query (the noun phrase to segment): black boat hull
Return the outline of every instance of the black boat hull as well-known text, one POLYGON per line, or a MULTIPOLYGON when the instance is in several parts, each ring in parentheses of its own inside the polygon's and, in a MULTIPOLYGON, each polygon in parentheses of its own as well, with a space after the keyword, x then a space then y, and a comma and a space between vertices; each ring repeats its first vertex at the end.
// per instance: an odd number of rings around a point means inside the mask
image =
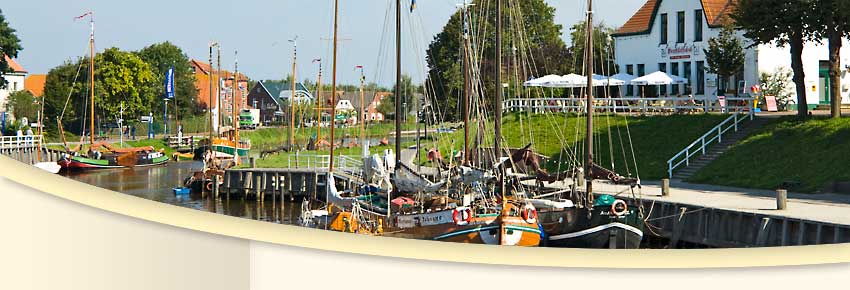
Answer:
POLYGON ((639 248, 643 235, 642 230, 626 224, 617 222, 610 223, 601 225, 580 231, 559 235, 555 235, 549 236, 547 242, 549 246, 560 247, 583 248, 590 248, 599 249, 603 248, 620 249, 635 249, 639 248))

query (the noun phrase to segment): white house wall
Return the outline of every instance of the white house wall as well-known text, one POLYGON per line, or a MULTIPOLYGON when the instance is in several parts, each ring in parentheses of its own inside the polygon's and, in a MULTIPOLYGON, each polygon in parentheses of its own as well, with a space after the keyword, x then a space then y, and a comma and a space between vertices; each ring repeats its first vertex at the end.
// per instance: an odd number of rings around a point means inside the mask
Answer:
POLYGON ((3 76, 8 82, 6 89, 0 89, 0 111, 6 111, 6 105, 8 101, 9 96, 12 92, 24 90, 25 75, 17 73, 11 73, 3 76))
MULTIPOLYGON (((820 61, 828 61, 828 46, 825 40, 820 44, 813 42, 806 43, 802 55, 805 76, 806 94, 807 103, 811 105, 820 103, 820 92, 819 79, 820 61)), ((766 73, 771 73, 780 67, 784 67, 791 72, 791 61, 790 50, 789 46, 779 47, 773 44, 769 45, 760 45, 758 49, 759 52, 758 65, 760 71, 766 73)), ((841 89, 842 103, 846 104, 850 104, 850 73, 842 73, 841 84, 841 89)), ((842 72, 846 72, 849 65, 850 67, 850 42, 846 38, 843 42, 843 48, 840 53, 841 67, 842 72)), ((796 96, 796 92, 792 88, 791 95, 796 96)))

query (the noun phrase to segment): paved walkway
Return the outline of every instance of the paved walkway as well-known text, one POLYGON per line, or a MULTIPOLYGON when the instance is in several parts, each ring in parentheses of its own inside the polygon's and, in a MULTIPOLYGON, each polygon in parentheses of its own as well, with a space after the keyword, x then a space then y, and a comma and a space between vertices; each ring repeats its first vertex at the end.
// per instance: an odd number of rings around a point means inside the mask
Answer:
MULTIPOLYGON (((762 214, 824 222, 846 225, 850 225, 850 195, 834 194, 816 194, 788 193, 787 210, 776 210, 775 192, 765 190, 737 188, 707 185, 692 184, 676 181, 671 181, 670 195, 666 197, 661 196, 660 182, 644 182, 641 191, 641 198, 668 202, 762 214)), ((617 193, 628 194, 627 187, 608 184, 599 182, 594 184, 596 191, 602 193, 617 193)), ((559 182, 547 186, 561 188, 569 188, 570 182, 559 182)))

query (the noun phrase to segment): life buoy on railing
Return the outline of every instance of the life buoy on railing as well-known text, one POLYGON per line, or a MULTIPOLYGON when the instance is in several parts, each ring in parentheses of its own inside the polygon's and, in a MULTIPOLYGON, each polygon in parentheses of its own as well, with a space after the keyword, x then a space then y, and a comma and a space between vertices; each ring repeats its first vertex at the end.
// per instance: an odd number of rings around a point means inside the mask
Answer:
POLYGON ((211 193, 213 189, 213 182, 211 181, 207 181, 209 182, 205 182, 205 186, 206 190, 210 191, 211 193))
POLYGON ((472 213, 471 209, 467 208, 455 208, 452 217, 454 222, 458 225, 465 225, 469 224, 472 220, 472 213))
POLYGON ((537 212, 535 208, 530 206, 525 206, 521 212, 521 213, 523 220, 527 222, 528 223, 535 223, 537 219, 537 212))
POLYGON ((618 199, 611 205, 611 212, 617 216, 621 216, 627 213, 628 211, 628 207, 625 201, 618 199))

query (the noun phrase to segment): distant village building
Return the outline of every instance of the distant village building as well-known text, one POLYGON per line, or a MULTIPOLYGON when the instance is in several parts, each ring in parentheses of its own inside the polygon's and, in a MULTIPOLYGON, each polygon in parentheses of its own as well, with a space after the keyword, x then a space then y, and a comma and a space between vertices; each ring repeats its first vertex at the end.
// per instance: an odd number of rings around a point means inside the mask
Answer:
POLYGON ((25 79, 27 72, 24 68, 13 59, 4 55, 5 58, 13 72, 4 74, 3 78, 8 82, 6 88, 0 89, 0 112, 6 112, 7 110, 8 98, 11 93, 24 90, 25 84, 25 79))
MULTIPOLYGON (((256 109, 260 109, 260 119, 262 123, 268 124, 281 122, 283 117, 289 115, 283 111, 288 108, 286 105, 292 97, 291 84, 287 84, 267 81, 256 81, 246 97, 249 106, 256 109)), ((296 83, 296 103, 310 103, 314 102, 313 96, 302 83, 296 83)))
MULTIPOLYGON (((209 109, 211 103, 213 108, 217 107, 219 97, 222 101, 222 113, 229 118, 232 114, 234 94, 233 86, 234 80, 234 74, 226 70, 216 73, 208 63, 193 59, 190 61, 191 67, 196 79, 195 86, 198 91, 197 100, 200 107, 204 109, 209 109), (213 72, 213 77, 217 77, 218 81, 213 83, 213 90, 220 90, 221 95, 217 97, 213 96, 212 102, 210 102, 210 73, 213 72)), ((242 97, 248 93, 248 77, 241 73, 238 75, 239 83, 239 91, 236 92, 235 96, 237 111, 250 106, 245 97, 242 97)))
POLYGON ((380 122, 384 120, 385 116, 380 112, 377 109, 383 99, 393 94, 389 92, 376 92, 373 97, 366 109, 366 113, 364 114, 363 119, 370 121, 380 122))
MULTIPOLYGON (((772 73, 779 67, 790 69, 790 48, 773 45, 760 45, 746 49, 753 41, 743 38, 743 31, 737 34, 744 40, 745 64, 743 72, 726 80, 718 80, 717 76, 706 72, 707 63, 703 50, 708 48, 709 39, 718 36, 723 25, 732 20, 728 16, 733 10, 738 0, 648 0, 628 21, 613 34, 615 45, 615 60, 621 73, 642 76, 657 71, 661 71, 688 79, 688 84, 662 86, 656 94, 674 96, 679 95, 701 97, 708 97, 752 94, 752 85, 759 85, 760 73, 772 73)), ((850 75, 842 73, 842 87, 839 92, 830 92, 828 84, 828 48, 825 41, 821 45, 813 42, 806 43, 803 56, 807 102, 811 107, 829 104, 831 93, 841 93, 843 103, 850 103, 850 75)), ((846 71, 850 62, 850 43, 846 39, 840 57, 843 65, 842 72, 846 71)), ((639 87, 627 86, 624 96, 640 96, 639 87)))

